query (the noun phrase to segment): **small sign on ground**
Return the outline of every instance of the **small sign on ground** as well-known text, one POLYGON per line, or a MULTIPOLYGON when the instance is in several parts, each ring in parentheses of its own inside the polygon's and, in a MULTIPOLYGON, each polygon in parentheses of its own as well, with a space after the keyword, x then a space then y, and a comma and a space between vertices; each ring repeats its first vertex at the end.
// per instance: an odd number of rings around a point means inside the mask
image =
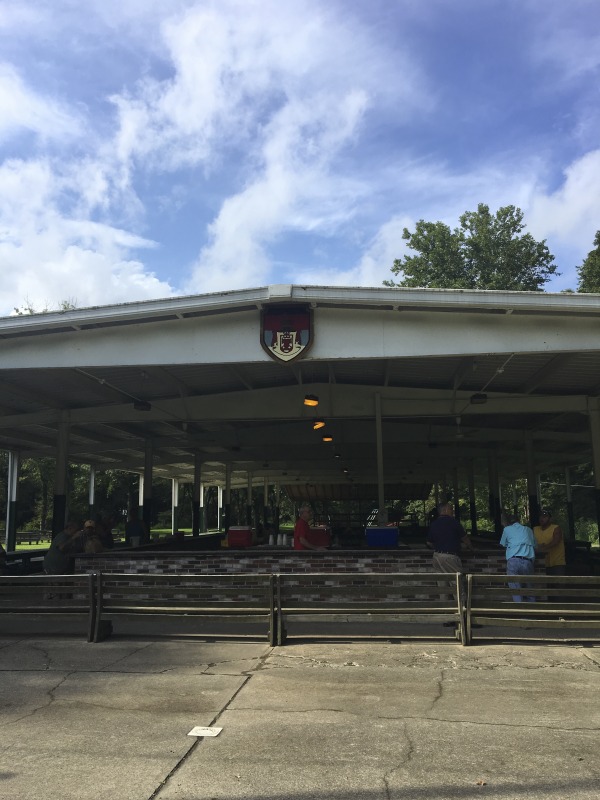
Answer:
POLYGON ((223 729, 219 727, 206 727, 196 726, 187 734, 188 736, 205 737, 213 737, 218 736, 223 729))

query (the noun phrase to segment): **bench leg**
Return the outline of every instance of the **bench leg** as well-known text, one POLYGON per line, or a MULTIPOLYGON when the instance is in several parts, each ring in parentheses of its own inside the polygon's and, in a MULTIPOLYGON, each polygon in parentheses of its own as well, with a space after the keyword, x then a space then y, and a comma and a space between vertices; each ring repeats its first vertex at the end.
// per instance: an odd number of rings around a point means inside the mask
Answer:
POLYGON ((96 634, 94 640, 95 642, 99 642, 103 641, 111 635, 113 631, 113 626, 111 620, 100 620, 97 624, 96 630, 96 634))

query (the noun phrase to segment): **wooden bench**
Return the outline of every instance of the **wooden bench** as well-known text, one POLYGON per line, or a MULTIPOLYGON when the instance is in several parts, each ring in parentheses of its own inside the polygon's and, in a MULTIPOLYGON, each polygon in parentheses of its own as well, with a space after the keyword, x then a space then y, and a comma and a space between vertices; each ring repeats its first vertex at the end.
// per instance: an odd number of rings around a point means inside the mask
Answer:
POLYGON ((600 576, 570 576, 522 575, 518 576, 474 574, 467 575, 466 644, 473 643, 473 627, 500 627, 510 629, 507 633, 501 635, 491 632, 476 632, 477 639, 535 639, 539 641, 597 641, 600 637, 600 576), (545 632, 560 631, 563 635, 536 637, 526 631, 541 629, 545 632), (510 589, 508 582, 521 582, 522 589, 510 589), (523 602, 514 602, 513 596, 523 596, 523 602), (535 602, 527 602, 526 597, 535 597, 535 602), (596 635, 589 636, 589 631, 599 631, 596 635))
POLYGON ((359 639, 419 638, 423 639, 440 638, 465 640, 463 580, 461 574, 345 573, 281 574, 276 575, 277 643, 282 645, 290 638, 359 639), (379 629, 366 635, 351 634, 346 623, 377 623, 379 629), (414 633, 399 632, 399 625, 420 625, 420 630, 414 633), (293 631, 298 623, 308 624, 308 631, 293 631), (439 627, 424 634, 423 625, 439 627), (322 623, 331 623, 335 629, 324 630, 322 623), (441 630, 444 625, 452 630, 441 630))
POLYGON ((45 542, 50 542, 52 537, 50 531, 24 531, 16 534, 16 544, 22 544, 26 543, 30 545, 45 542))
MULTIPOLYGON (((98 573, 96 580, 97 607, 94 642, 100 641, 110 634, 112 618, 119 615, 193 616, 203 620, 232 623, 263 622, 265 635, 272 645, 275 641, 274 576, 267 574, 188 575, 180 574, 130 574, 98 573)), ((225 635, 234 635, 239 639, 239 634, 222 633, 225 635)))
POLYGON ((51 614, 60 616, 65 615, 84 615, 87 619, 88 641, 92 641, 95 625, 94 575, 0 575, 0 615, 24 615, 51 614))

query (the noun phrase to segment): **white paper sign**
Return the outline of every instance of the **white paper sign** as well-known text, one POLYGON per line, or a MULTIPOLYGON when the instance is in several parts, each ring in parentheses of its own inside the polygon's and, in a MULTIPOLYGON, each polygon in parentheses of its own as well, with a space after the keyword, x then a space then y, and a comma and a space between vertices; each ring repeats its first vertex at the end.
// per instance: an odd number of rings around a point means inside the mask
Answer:
POLYGON ((188 736, 205 737, 213 737, 218 736, 223 729, 219 727, 206 727, 196 726, 187 734, 188 736))

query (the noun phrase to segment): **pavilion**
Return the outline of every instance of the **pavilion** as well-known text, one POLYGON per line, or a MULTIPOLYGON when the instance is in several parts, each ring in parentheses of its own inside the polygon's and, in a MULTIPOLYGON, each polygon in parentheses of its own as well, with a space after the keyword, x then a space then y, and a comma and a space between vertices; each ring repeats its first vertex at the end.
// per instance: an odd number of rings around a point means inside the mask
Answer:
POLYGON ((13 317, 0 319, 0 448, 10 451, 6 545, 14 545, 19 463, 25 457, 50 456, 56 459, 53 530, 61 530, 67 512, 66 479, 69 461, 91 465, 91 503, 94 471, 113 468, 139 473, 142 513, 150 518, 153 475, 173 480, 175 502, 180 483, 194 485, 194 531, 198 531, 204 486, 216 485, 223 490, 225 521, 232 487, 285 485, 295 497, 354 496, 374 491, 382 522, 388 497, 420 497, 434 482, 467 483, 474 526, 474 485, 485 482, 497 518, 500 506, 500 481, 526 477, 531 516, 538 516, 538 472, 564 470, 570 513, 569 469, 588 461, 594 465, 596 506, 600 508, 600 296, 588 294, 274 285, 260 288, 13 317), (318 406, 304 405, 307 395, 318 399, 318 406))

